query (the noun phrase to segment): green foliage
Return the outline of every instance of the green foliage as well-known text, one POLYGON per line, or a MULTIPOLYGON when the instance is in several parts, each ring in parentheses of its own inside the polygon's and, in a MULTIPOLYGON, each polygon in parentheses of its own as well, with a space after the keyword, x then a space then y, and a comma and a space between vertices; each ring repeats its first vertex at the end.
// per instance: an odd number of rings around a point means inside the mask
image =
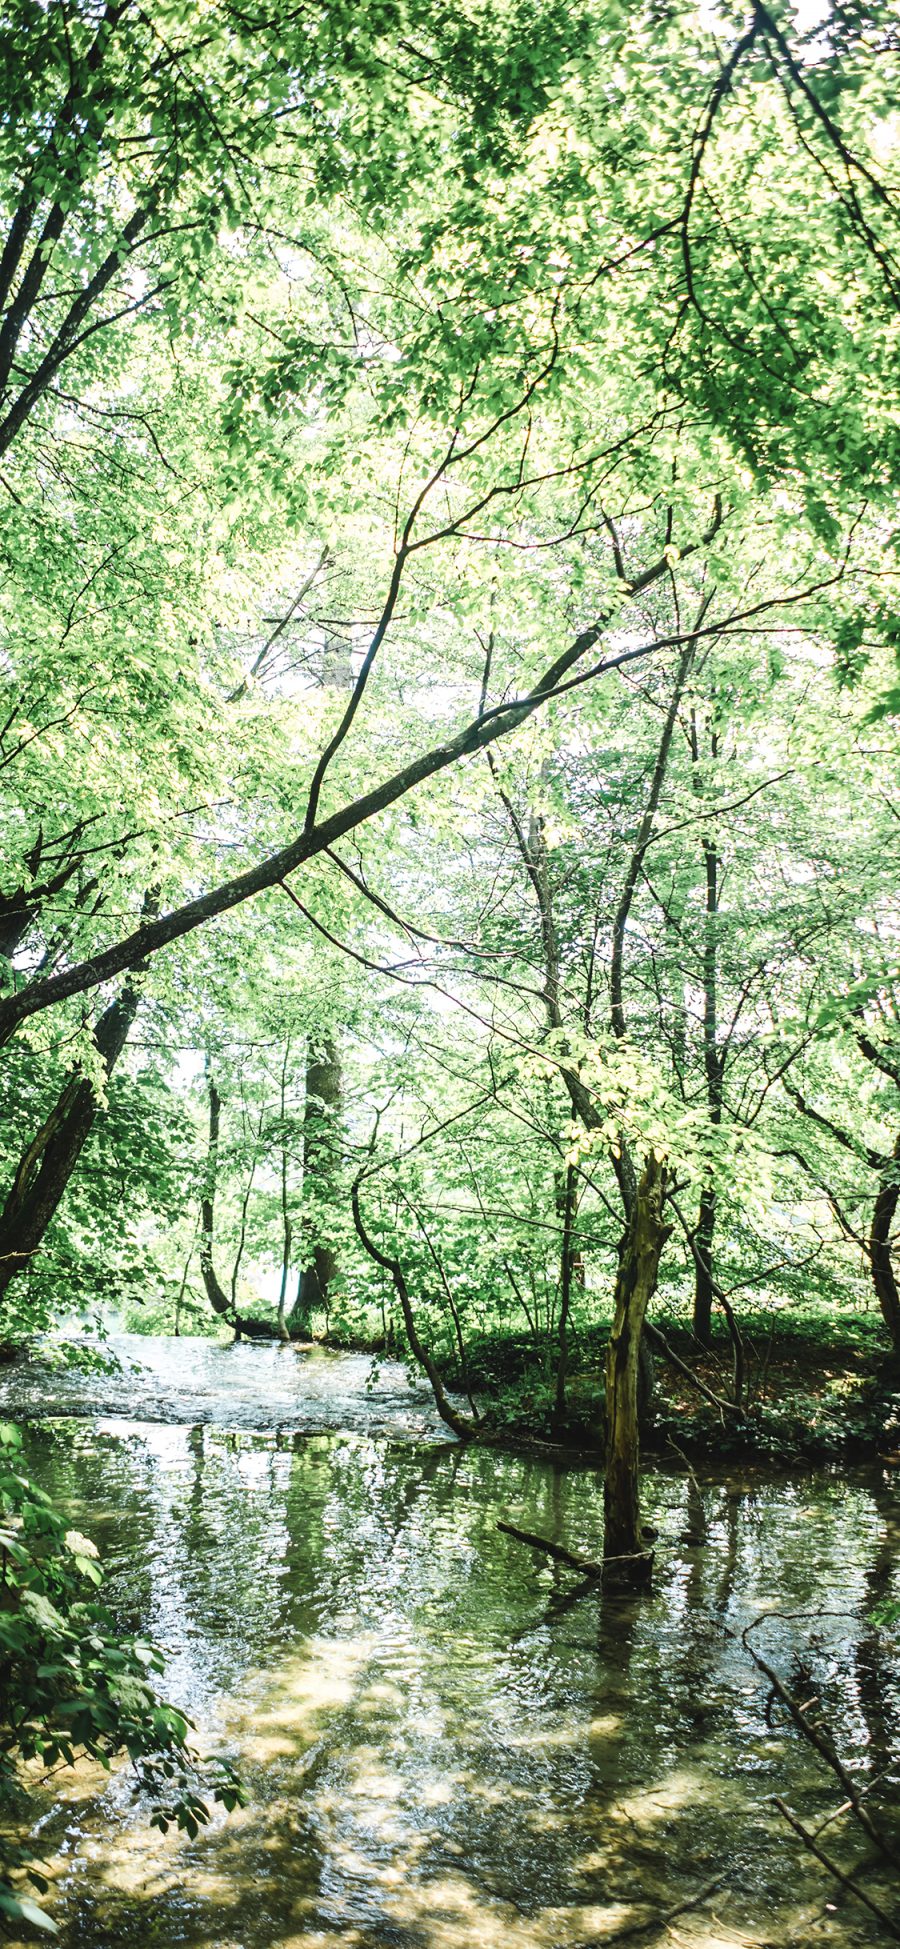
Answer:
MULTIPOLYGON (((900 465, 897 31, 883 0, 833 4, 806 30, 794 9, 591 0, 388 0, 281 8, 6 0, 0 35, 0 1004, 5 1117, 0 1137, 0 1344, 101 1363, 109 1323, 217 1334, 239 1320, 282 1331, 311 1266, 331 1270, 303 1325, 410 1360, 414 1326, 444 1376, 504 1424, 594 1440, 611 1303, 634 1184, 650 1148, 670 1169, 657 1316, 691 1366, 704 1266, 744 1329, 749 1383, 738 1415, 676 1403, 656 1438, 776 1460, 887 1452, 899 1438, 893 1381, 860 1381, 859 1360, 900 1341, 895 1235, 900 1183, 900 924, 896 868, 900 465), (851 1379, 764 1387, 774 1331, 823 1362, 842 1351, 851 1379), (376 1261, 350 1222, 354 1183, 376 1261)), ((196 1828, 241 1790, 224 1766, 201 1786, 184 1717, 157 1697, 160 1658, 104 1607, 92 1550, 18 1473, 8 1437, 0 1646, 12 1704, 0 1732, 8 1769, 128 1755, 163 1827, 196 1828)), ((47 1927, 17 1882, 0 1891, 0 1914, 47 1927)), ((702 1373, 729 1387, 725 1336, 715 1330, 702 1373)))
POLYGON ((882 1603, 874 1607, 868 1614, 871 1622, 879 1628, 894 1632, 900 1621, 900 1603, 890 1600, 886 1600, 882 1603))
MULTIPOLYGON (((23 1764, 46 1770, 85 1756, 108 1768, 118 1755, 126 1755, 135 1768, 136 1790, 152 1796, 152 1822, 164 1831, 173 1823, 193 1837, 210 1818, 210 1800, 230 1809, 244 1801, 243 1788, 229 1761, 218 1758, 201 1767, 190 1746, 190 1723, 182 1712, 160 1699, 155 1682, 164 1669, 163 1655, 152 1643, 126 1631, 98 1594, 103 1578, 94 1543, 71 1528, 46 1495, 17 1470, 20 1435, 12 1425, 0 1424, 0 1694, 0 1793, 10 1802, 23 1788, 23 1764)), ((53 1931, 52 1919, 6 1878, 0 1884, 0 1906, 5 1916, 53 1931)), ((25 1848, 14 1851, 3 1870, 23 1872, 42 1893, 47 1885, 25 1848)))
POLYGON ((780 1398, 752 1402, 744 1416, 723 1422, 713 1409, 704 1406, 693 1412, 663 1410, 654 1429, 654 1442, 664 1448, 668 1438, 692 1455, 714 1454, 721 1459, 731 1456, 783 1466, 865 1459, 894 1451, 900 1437, 900 1395, 852 1382, 844 1389, 809 1393, 799 1384, 785 1384, 780 1398))
POLYGON ((562 1182, 576 1173, 567 1331, 573 1358, 586 1357, 609 1312, 630 1177, 650 1145, 669 1160, 677 1186, 660 1299, 679 1318, 691 1304, 702 1217, 717 1284, 736 1301, 859 1312, 880 1271, 872 1224, 895 1186, 896 896, 897 207, 896 38, 881 5, 831 9, 823 28, 801 35, 791 10, 559 4, 330 6, 285 19, 222 5, 44 9, 11 0, 2 25, 0 352, 0 793, 0 1017, 18 1032, 5 1047, 1 1269, 12 1263, 22 1198, 42 1207, 0 1311, 0 1338, 16 1347, 72 1318, 212 1329, 213 1272, 229 1315, 276 1326, 318 1253, 339 1264, 313 1324, 343 1338, 404 1344, 394 1284, 361 1250, 348 1211, 355 1176, 373 1237, 404 1266, 422 1333, 448 1372, 504 1341, 512 1382, 524 1347, 551 1384, 563 1341, 562 1182), (40 1174, 59 1112, 79 1089, 91 1097, 83 1146, 44 1195, 40 1174), (107 1063, 96 1038, 126 979, 133 987, 127 1045, 107 1063), (344 1080, 313 1130, 315 1060, 330 1047, 344 1080), (210 1159, 208 1081, 221 1096, 221 1134, 210 1159), (483 711, 502 734, 485 763, 483 711))

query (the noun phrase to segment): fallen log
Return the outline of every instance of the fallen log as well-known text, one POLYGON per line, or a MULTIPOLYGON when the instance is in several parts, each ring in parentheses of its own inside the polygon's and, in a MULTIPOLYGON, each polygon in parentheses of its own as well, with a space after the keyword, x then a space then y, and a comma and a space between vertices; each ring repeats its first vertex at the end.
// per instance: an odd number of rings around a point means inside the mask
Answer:
POLYGON ((282 1337, 276 1323, 259 1320, 254 1318, 236 1315, 228 1324, 232 1325, 235 1333, 236 1340, 242 1339, 271 1342, 280 1342, 282 1337))
POLYGON ((529 1547, 539 1551, 579 1573, 583 1576, 599 1580, 610 1567, 625 1562, 644 1562, 653 1557, 651 1551, 607 1558, 601 1563, 583 1558, 549 1539, 501 1520, 497 1524, 497 1529, 529 1547))
POLYGON ((603 1565, 583 1558, 542 1536, 519 1528, 505 1521, 498 1521, 497 1526, 498 1530, 531 1548, 543 1553, 586 1576, 597 1578, 603 1575, 603 1565))

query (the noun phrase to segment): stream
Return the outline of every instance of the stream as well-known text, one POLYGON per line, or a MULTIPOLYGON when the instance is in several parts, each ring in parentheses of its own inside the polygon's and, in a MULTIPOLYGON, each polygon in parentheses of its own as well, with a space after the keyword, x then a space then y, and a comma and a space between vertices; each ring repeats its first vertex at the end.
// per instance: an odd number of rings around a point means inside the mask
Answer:
MULTIPOLYGON (((900 1505, 892 1471, 722 1474, 692 1482, 683 1467, 647 1472, 644 1509, 659 1533, 654 1592, 637 1600, 603 1596, 496 1530, 503 1516, 594 1559, 602 1552, 602 1490, 596 1472, 449 1442, 424 1390, 396 1364, 314 1350, 113 1336, 122 1371, 88 1378, 27 1364, 0 1374, 0 1416, 27 1421, 25 1465, 101 1548, 109 1593, 167 1651, 166 1695, 189 1712, 202 1745, 237 1759, 250 1792, 247 1809, 220 1817, 195 1840, 154 1830, 123 1766, 109 1777, 86 1765, 47 1789, 39 1826, 62 1948, 325 1949, 581 1949, 611 1941, 701 1949, 781 1949, 791 1944, 870 1945, 887 1940, 877 1924, 804 1850, 771 1803, 777 1793, 812 1827, 838 1805, 841 1791, 789 1725, 740 1641, 740 1630, 761 1617, 754 1641, 789 1684, 802 1653, 843 1755, 864 1777, 894 1767, 900 1746, 900 1681, 867 1611, 900 1591, 896 1568, 900 1505), (723 1877, 703 1903, 637 1932, 723 1877)), ((856 1864, 870 1850, 836 1823, 828 1831, 832 1852, 856 1864)), ((889 1904, 883 1876, 865 1883, 889 1904)))

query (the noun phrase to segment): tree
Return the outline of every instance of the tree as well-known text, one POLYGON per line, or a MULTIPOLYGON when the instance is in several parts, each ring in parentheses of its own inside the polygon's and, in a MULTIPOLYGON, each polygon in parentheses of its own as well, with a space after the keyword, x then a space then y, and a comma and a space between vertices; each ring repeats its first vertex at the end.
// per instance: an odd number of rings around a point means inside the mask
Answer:
MULTIPOLYGON (((623 119, 601 145, 581 88, 581 63, 597 58, 590 13, 568 26, 563 85, 553 97, 546 78, 562 58, 560 23, 551 11, 526 62, 533 76, 524 128, 502 92, 488 128, 470 109, 494 93, 520 21, 509 14, 510 39, 464 57, 456 29, 449 29, 465 87, 437 125, 457 165, 429 179, 437 204, 402 266, 439 308, 409 321, 404 353, 376 374, 386 425, 403 385, 408 415, 427 402, 436 437, 416 442, 426 484, 408 500, 385 598, 343 722, 314 765, 303 831, 239 874, 85 959, 27 984, 3 1004, 3 1030, 121 973, 205 921, 272 886, 423 781, 517 726, 585 661, 609 622, 590 617, 515 703, 503 702, 324 821, 317 818, 322 785, 349 732, 392 621, 409 564, 425 549, 464 537, 487 510, 494 520, 560 475, 586 495, 575 533, 624 440, 584 448, 602 420, 596 375, 611 334, 618 334, 632 365, 613 376, 632 423, 623 447, 648 475, 671 461, 672 381, 707 429, 694 458, 679 457, 680 502, 724 468, 734 493, 748 458, 774 481, 794 482, 798 453, 820 456, 830 481, 830 504, 818 480, 800 493, 812 531, 840 551, 841 519, 862 492, 884 494, 893 451, 874 387, 860 396, 860 356, 872 375, 884 373, 894 288, 889 261, 893 203, 864 147, 869 119, 884 99, 882 70, 869 91, 845 94, 853 149, 815 92, 847 51, 848 28, 801 70, 776 18, 759 4, 725 60, 707 37, 699 67, 693 30, 681 22, 664 91, 644 42, 603 47, 615 70, 611 96, 623 119), (851 178, 847 195, 821 197, 802 236, 788 226, 788 253, 760 263, 759 240, 809 177, 826 182, 835 155, 851 178), (851 248, 860 295, 854 316, 822 335, 812 297, 824 272, 851 248), (528 474, 520 444, 544 404, 567 417, 575 438, 561 467, 548 451, 549 475, 528 474), (503 224, 471 223, 473 154, 502 154, 503 224), (763 165, 761 141, 735 145, 732 120, 749 98, 784 164, 777 185, 763 165), (474 264, 449 345, 439 306, 454 290, 462 258, 437 247, 449 222, 474 264), (422 517, 437 488, 469 474, 472 485, 446 522, 425 533, 422 517), (565 250, 549 286, 536 285, 537 245, 558 222, 563 188, 565 250), (664 167, 623 172, 621 155, 637 153, 643 126, 661 129, 664 167), (712 279, 748 312, 748 327, 737 336, 704 298, 712 279), (588 272, 589 236, 636 232, 639 242, 588 272), (636 249, 659 302, 634 304, 628 264, 636 249), (696 212, 725 198, 727 220, 699 236, 696 212), (516 288, 509 305, 494 304, 502 271, 516 288), (700 116, 694 149, 684 136, 685 108, 700 116), (571 136, 572 165, 559 166, 559 129, 571 136), (510 246, 527 197, 531 216, 517 245, 510 246), (542 159, 539 198, 533 194, 535 144, 542 159), (827 413, 818 404, 817 379, 830 390, 827 413), (647 317, 658 319, 654 344, 646 344, 647 317), (596 186, 585 162, 598 149, 596 186)), ((131 65, 150 88, 151 153, 163 170, 148 194, 169 201, 167 137, 199 170, 198 215, 188 214, 183 232, 207 234, 211 208, 206 180, 207 93, 228 74, 228 111, 213 147, 231 198, 234 150, 245 137, 247 71, 269 75, 253 141, 265 141, 291 87, 290 63, 309 56, 299 37, 266 69, 265 42, 242 41, 240 26, 215 14, 201 45, 131 65), (172 77, 195 56, 209 67, 185 94, 172 77), (228 114, 240 132, 231 144, 228 114)), ((258 382, 258 397, 277 400, 311 382, 305 354, 292 334, 258 382)), ((101 98, 99 152, 116 122, 106 105, 104 60, 132 24, 116 11, 104 18, 99 48, 79 56, 101 98)), ((352 96, 384 58, 379 38, 355 43, 345 84, 352 96)), ((76 161, 52 159, 51 189, 91 176, 80 147, 76 161)), ((39 43, 50 87, 66 72, 61 43, 39 43)), ((424 150, 411 139, 401 180, 407 186, 422 169, 424 150)), ((446 67, 435 44, 415 85, 425 87, 446 67)), ((32 198, 26 186, 9 224, 18 241, 32 198)), ((673 527, 672 548, 697 545, 691 522, 673 527)), ((382 330, 396 338, 403 311, 386 306, 382 330)), ((343 46, 337 18, 328 18, 329 46, 343 46)), ((68 129, 67 95, 58 104, 60 129, 68 129)), ((52 229, 67 215, 60 201, 51 207, 52 229)), ((333 164, 326 141, 321 167, 326 181, 333 164)), ((521 55, 516 62, 516 103, 521 104, 521 55)))
MULTIPOLYGON (((470 1340, 489 1312, 538 1344, 561 1421, 572 1340, 601 1316, 587 1274, 615 1301, 608 1370, 610 1551, 640 1557, 635 1363, 654 1290, 692 1288, 696 1339, 711 1342, 716 1302, 732 1331, 735 1411, 746 1404, 736 1289, 796 1291, 808 1267, 834 1282, 842 1238, 862 1251, 893 1334, 896 1184, 889 875, 890 761, 862 748, 896 705, 897 265, 895 35, 882 7, 833 8, 819 32, 756 0, 741 18, 590 5, 419 11, 330 9, 294 20, 160 1, 41 16, 13 5, 7 38, 32 87, 8 99, 0 301, 4 698, 0 1036, 23 1093, 7 1148, 6 1282, 31 1263, 75 1172, 110 1077, 137 1080, 120 1030, 137 1008, 192 1061, 209 1051, 211 1092, 199 1108, 196 1075, 172 1083, 205 1160, 199 1264, 217 1318, 245 1323, 267 1304, 248 1274, 277 1267, 272 1330, 286 1330, 289 1273, 299 1270, 298 1319, 333 1294, 341 1161, 356 1178, 357 1243, 378 1264, 385 1331, 398 1315, 447 1400, 444 1361, 471 1381, 470 1340), (871 1121, 855 1130, 845 1084, 823 1049, 829 983, 851 1051, 871 1121), (320 970, 341 955, 352 972, 326 1003, 320 970)), ((348 1243, 338 1288, 351 1306, 371 1271, 348 1243)))

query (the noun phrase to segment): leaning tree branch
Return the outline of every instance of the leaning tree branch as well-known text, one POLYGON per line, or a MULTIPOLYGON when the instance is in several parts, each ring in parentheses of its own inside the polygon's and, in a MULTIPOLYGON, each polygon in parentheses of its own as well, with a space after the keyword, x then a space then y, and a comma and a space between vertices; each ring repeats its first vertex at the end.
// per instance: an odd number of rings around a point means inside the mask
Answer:
POLYGON ((438 1414, 455 1435, 462 1440, 471 1439, 476 1432, 475 1425, 456 1411, 447 1395, 435 1362, 419 1335, 404 1270, 398 1258, 382 1251, 367 1229, 361 1212, 360 1189, 368 1173, 361 1171, 351 1187, 351 1205, 355 1229, 366 1253, 374 1262, 390 1273, 399 1302, 411 1351, 417 1363, 428 1378, 438 1414))
POLYGON ((719 1396, 701 1380, 674 1350, 660 1329, 649 1320, 645 1320, 643 1330, 650 1343, 658 1348, 661 1355, 688 1381, 691 1386, 713 1405, 723 1419, 726 1412, 733 1414, 743 1412, 739 1403, 719 1396))
MULTIPOLYGON (((256 864, 70 968, 29 984, 0 1003, 0 1046, 9 1039, 21 1022, 65 999, 83 992, 133 967, 214 918, 273 886, 422 784, 523 725, 539 708, 608 673, 672 647, 683 648, 689 637, 683 634, 645 643, 576 670, 605 631, 605 617, 581 632, 526 694, 483 711, 444 743, 419 755, 382 782, 310 828, 304 828, 286 846, 260 859, 256 864)), ((843 570, 791 595, 771 598, 715 624, 688 633, 697 639, 721 634, 751 618, 805 601, 842 579, 843 570)))

